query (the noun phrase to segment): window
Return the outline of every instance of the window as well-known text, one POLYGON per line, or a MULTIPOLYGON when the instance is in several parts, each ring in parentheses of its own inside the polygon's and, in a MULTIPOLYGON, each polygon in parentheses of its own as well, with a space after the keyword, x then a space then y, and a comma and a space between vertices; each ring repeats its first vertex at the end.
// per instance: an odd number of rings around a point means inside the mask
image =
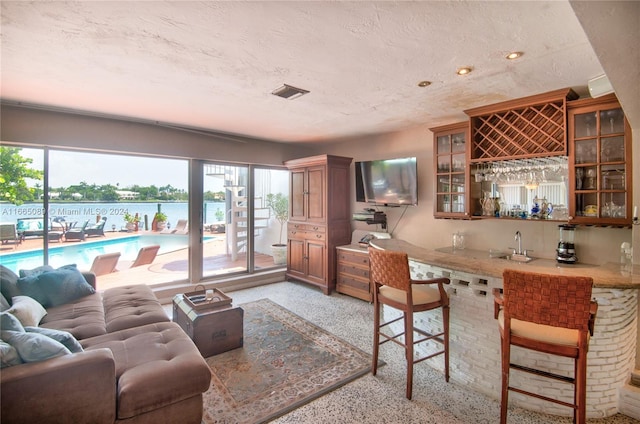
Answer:
POLYGON ((89 270, 97 257, 119 253, 116 269, 120 272, 107 272, 97 278, 99 290, 135 282, 155 285, 190 281, 197 284, 202 279, 222 279, 232 274, 252 273, 280 266, 272 257, 271 246, 286 238, 286 220, 281 225, 267 205, 267 195, 288 192, 288 171, 248 165, 205 163, 202 168, 202 222, 190 223, 189 160, 73 151, 67 150, 14 148, 20 155, 33 161, 30 165, 42 174, 42 178, 27 180, 34 196, 19 205, 3 204, 2 222, 21 224, 24 243, 2 250, 2 263, 15 271, 45 264, 57 267, 75 262, 81 270, 89 270), (191 231, 199 229, 202 224, 202 255, 195 264, 202 262, 202 273, 191 270, 192 255, 201 252, 189 245, 191 231), (134 263, 143 249, 154 245, 161 246, 156 254, 140 266, 134 263), (45 222, 49 223, 45 229, 36 228, 45 222))

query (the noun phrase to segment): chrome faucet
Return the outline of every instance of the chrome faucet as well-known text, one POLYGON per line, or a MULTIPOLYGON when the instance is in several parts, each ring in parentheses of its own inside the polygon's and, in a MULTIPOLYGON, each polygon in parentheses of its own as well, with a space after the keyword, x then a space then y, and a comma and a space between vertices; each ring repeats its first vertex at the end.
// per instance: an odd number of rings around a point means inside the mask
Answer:
POLYGON ((522 246, 521 235, 520 231, 516 231, 515 235, 515 239, 518 243, 518 249, 516 253, 519 255, 521 255, 523 254, 522 250, 522 246))

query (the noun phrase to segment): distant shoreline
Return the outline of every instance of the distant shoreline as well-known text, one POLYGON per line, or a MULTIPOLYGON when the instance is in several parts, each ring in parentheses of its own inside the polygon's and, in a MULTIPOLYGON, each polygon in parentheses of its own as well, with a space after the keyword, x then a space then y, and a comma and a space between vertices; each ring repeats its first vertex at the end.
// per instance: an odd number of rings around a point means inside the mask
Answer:
MULTIPOLYGON (((85 221, 96 222, 103 217, 107 217, 106 228, 120 228, 126 224, 124 217, 126 213, 133 215, 138 214, 142 222, 146 217, 149 224, 159 209, 167 215, 169 224, 174 224, 180 219, 188 219, 188 213, 189 207, 188 202, 169 201, 165 202, 155 201, 134 201, 100 202, 96 201, 78 202, 74 201, 68 202, 48 202, 48 218, 62 218, 69 223, 73 221, 81 223, 85 221)), ((19 219, 36 218, 42 218, 44 214, 44 208, 42 203, 25 203, 19 206, 4 202, 0 206, 0 221, 14 223, 19 219)), ((204 210, 203 223, 208 223, 221 221, 216 217, 216 213, 224 212, 226 207, 224 202, 212 202, 206 201, 203 206, 204 210)))

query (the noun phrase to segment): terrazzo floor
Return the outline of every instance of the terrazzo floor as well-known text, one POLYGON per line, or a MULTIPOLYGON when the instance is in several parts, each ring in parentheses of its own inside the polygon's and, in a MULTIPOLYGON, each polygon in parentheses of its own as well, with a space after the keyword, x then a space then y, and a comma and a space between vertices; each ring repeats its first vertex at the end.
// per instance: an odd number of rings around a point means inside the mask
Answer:
MULTIPOLYGON (((499 421, 499 402, 469 390, 453 382, 446 383, 443 374, 424 363, 414 366, 413 400, 409 401, 405 397, 406 365, 400 348, 394 344, 386 344, 381 347, 380 358, 387 363, 378 370, 378 376, 368 374, 309 403, 272 421, 277 424, 302 423, 325 424, 333 423, 387 424, 398 423, 435 423, 440 424, 495 423, 499 421)), ((318 289, 301 283, 283 282, 227 293, 236 305, 264 298, 268 298, 368 353, 372 348, 373 307, 369 303, 338 293, 326 296, 318 289)), ((517 408, 509 408, 508 424, 572 423, 571 417, 556 417, 527 411, 517 408)), ((640 421, 618 414, 612 417, 586 420, 591 424, 632 424, 640 421)))

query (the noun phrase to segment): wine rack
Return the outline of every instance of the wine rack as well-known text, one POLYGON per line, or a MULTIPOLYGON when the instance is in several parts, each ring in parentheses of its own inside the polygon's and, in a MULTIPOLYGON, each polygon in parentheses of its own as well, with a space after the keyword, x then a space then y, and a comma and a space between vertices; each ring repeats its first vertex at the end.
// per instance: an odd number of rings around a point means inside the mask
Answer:
POLYGON ((543 157, 567 154, 566 119, 566 101, 578 97, 571 89, 564 89, 553 92, 464 111, 471 117, 471 162, 478 162, 535 157, 543 157))

